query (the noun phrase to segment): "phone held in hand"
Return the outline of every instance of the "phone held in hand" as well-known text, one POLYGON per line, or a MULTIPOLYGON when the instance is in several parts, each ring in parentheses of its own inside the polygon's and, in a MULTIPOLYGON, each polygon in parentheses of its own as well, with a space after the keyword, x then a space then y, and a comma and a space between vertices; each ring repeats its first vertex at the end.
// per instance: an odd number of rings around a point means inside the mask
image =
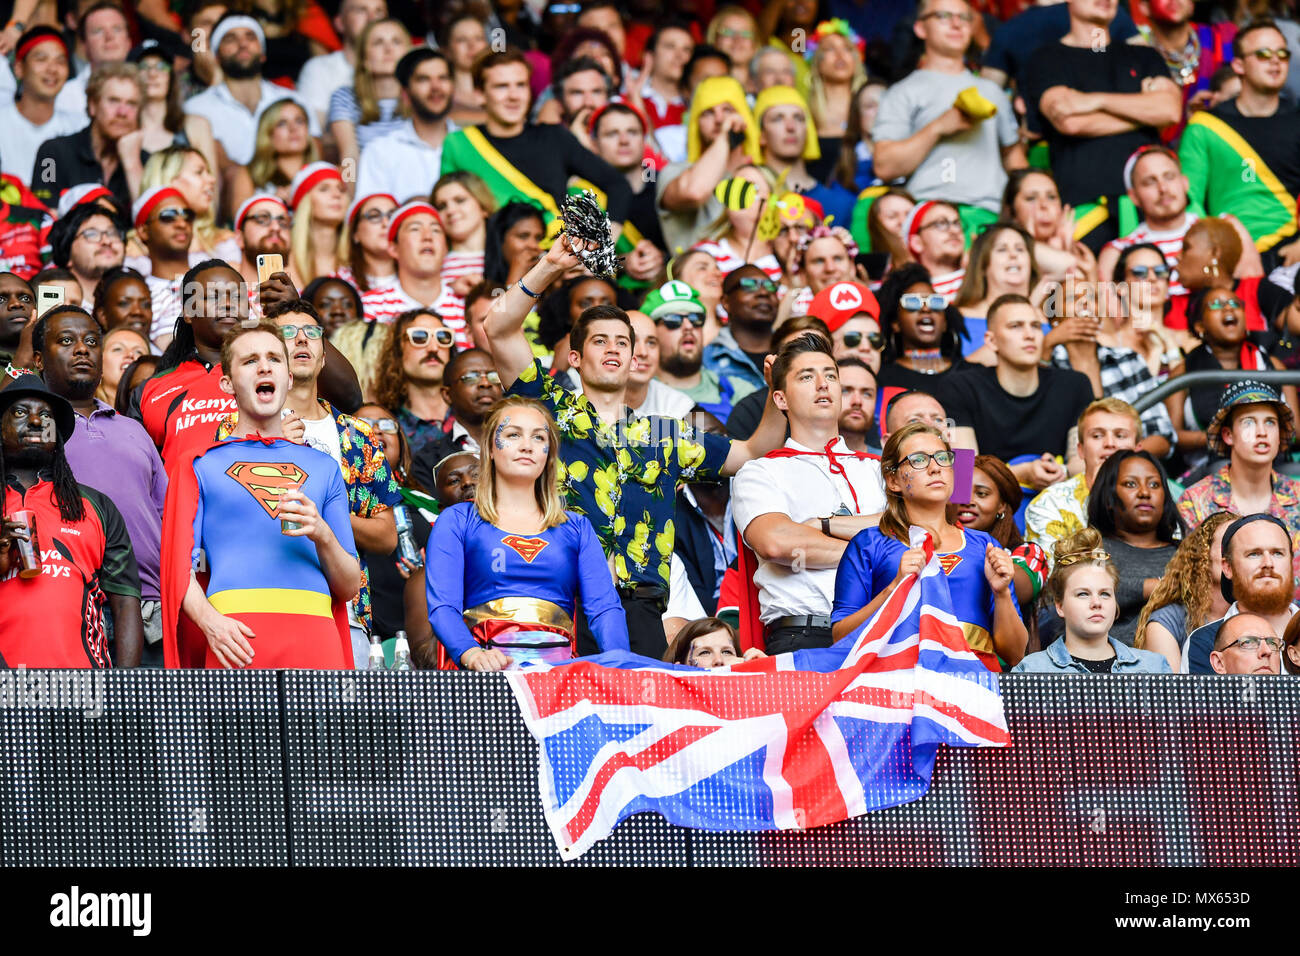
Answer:
POLYGON ((259 254, 257 258, 258 280, 260 284, 266 282, 274 273, 283 271, 283 256, 279 254, 259 254))

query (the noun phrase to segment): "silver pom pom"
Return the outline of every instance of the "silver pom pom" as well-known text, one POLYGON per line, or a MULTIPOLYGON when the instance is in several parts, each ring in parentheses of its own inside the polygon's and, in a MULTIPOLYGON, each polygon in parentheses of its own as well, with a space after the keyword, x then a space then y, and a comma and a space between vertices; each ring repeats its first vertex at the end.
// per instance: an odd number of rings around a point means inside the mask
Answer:
POLYGON ((615 243, 607 213, 602 209, 592 193, 586 190, 567 196, 561 211, 563 230, 570 238, 570 245, 593 274, 602 278, 615 279, 622 266, 622 259, 615 254, 615 243))

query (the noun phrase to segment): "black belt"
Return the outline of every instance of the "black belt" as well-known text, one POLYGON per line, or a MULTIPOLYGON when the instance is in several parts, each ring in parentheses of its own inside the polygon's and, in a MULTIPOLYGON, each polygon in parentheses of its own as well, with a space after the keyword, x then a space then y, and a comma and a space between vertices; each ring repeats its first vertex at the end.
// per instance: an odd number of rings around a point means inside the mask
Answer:
POLYGON ((829 629, 833 626, 830 615, 782 616, 766 625, 764 633, 769 634, 777 630, 785 628, 810 629, 829 629))

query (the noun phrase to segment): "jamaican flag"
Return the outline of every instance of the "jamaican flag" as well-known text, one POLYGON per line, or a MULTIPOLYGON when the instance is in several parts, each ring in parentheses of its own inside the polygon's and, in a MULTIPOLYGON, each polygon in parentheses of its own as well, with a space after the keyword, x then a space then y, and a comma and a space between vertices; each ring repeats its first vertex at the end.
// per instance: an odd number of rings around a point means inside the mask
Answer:
POLYGON ((441 163, 441 175, 458 170, 472 172, 483 180, 500 205, 515 201, 529 202, 541 208, 547 227, 547 237, 552 240, 558 233, 562 225, 558 206, 550 194, 539 187, 494 147, 477 127, 468 127, 452 131, 444 141, 441 163))
POLYGON ((1201 201, 1208 215, 1230 213, 1239 218, 1253 238, 1258 251, 1267 251, 1296 233, 1297 198, 1238 131, 1222 118, 1208 111, 1194 113, 1182 135, 1179 153, 1181 164, 1190 184, 1189 197, 1193 202, 1201 201))

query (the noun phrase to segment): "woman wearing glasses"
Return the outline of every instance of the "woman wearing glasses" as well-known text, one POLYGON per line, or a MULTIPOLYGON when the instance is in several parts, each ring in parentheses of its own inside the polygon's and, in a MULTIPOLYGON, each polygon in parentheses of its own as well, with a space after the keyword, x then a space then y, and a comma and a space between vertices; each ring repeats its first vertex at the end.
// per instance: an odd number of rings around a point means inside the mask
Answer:
POLYGON ((749 66, 760 45, 760 35, 758 25, 752 14, 742 6, 730 5, 717 10, 706 31, 706 41, 728 55, 732 64, 732 75, 745 89, 747 94, 756 95, 758 91, 749 66))
POLYGON ((939 378, 967 365, 962 355, 962 336, 966 331, 960 309, 946 305, 943 297, 935 292, 929 272, 920 264, 910 263, 892 271, 877 294, 886 349, 878 380, 881 389, 892 386, 932 393, 939 378))
POLYGON ((1058 541, 1054 548, 1054 569, 1048 581, 1048 591, 1064 624, 1064 634, 1044 650, 1027 656, 1012 669, 1016 672, 1065 674, 1070 673, 1170 673, 1169 662, 1160 654, 1130 647, 1109 635, 1119 611, 1117 596, 1121 576, 1103 546, 1101 533, 1094 528, 1085 528, 1058 541))
POLYGON ((1115 266, 1115 276, 1124 281, 1117 283, 1118 309, 1114 321, 1116 333, 1120 345, 1131 349, 1143 357, 1158 383, 1182 374, 1185 367, 1181 339, 1190 339, 1189 348, 1199 344, 1190 335, 1165 328, 1163 319, 1169 296, 1169 288, 1172 269, 1162 251, 1154 243, 1142 243, 1129 247, 1121 252, 1115 266))
POLYGON ((491 443, 485 448, 474 501, 453 505, 441 513, 429 541, 426 565, 428 611, 433 630, 451 662, 470 670, 501 670, 526 660, 560 663, 575 657, 575 606, 580 599, 584 616, 602 651, 629 650, 626 618, 610 576, 604 552, 587 517, 565 509, 559 491, 559 435, 553 419, 540 401, 513 395, 498 402, 484 426, 491 443))
POLYGON ((922 547, 910 547, 910 527, 923 528, 944 566, 954 614, 974 655, 993 672, 1001 670, 1001 661, 1013 666, 1023 657, 1028 637, 1014 591, 1014 566, 1011 555, 987 533, 962 528, 949 519, 949 500, 953 491, 953 453, 942 435, 935 427, 916 421, 895 431, 886 443, 881 458, 887 502, 878 527, 865 529, 852 539, 842 557, 837 574, 832 619, 832 636, 838 641, 856 632, 885 602, 908 574, 919 573, 927 562, 922 547))
POLYGON ((254 156, 247 166, 235 168, 227 200, 228 209, 235 210, 254 193, 272 193, 289 205, 291 198, 290 184, 303 168, 320 160, 316 142, 310 134, 308 116, 302 104, 286 97, 264 107, 257 121, 254 156))
POLYGON ((295 284, 300 288, 322 276, 335 275, 346 261, 347 251, 343 229, 347 207, 347 188, 337 167, 327 163, 314 163, 300 169, 290 186, 290 205, 294 213, 290 241, 290 257, 288 271, 295 284))
POLYGON ((337 275, 350 283, 361 292, 392 288, 397 282, 396 260, 388 253, 388 228, 392 214, 399 204, 391 194, 378 193, 355 198, 349 208, 346 219, 345 243, 348 250, 348 262, 338 270, 337 275))

